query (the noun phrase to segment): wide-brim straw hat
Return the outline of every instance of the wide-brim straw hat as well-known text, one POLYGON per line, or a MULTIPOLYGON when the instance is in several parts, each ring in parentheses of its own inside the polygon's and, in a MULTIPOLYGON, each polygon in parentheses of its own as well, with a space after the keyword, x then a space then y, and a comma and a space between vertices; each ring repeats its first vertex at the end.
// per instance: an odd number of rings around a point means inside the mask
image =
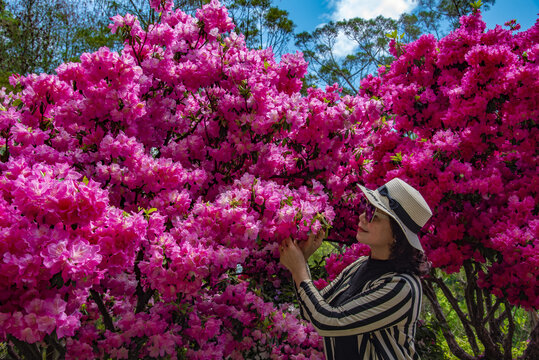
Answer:
POLYGON ((375 190, 368 189, 361 185, 358 185, 370 203, 390 216, 396 221, 403 231, 410 244, 415 248, 421 251, 424 251, 417 234, 430 218, 432 216, 432 212, 422 195, 414 188, 399 178, 394 178, 382 186, 375 190))

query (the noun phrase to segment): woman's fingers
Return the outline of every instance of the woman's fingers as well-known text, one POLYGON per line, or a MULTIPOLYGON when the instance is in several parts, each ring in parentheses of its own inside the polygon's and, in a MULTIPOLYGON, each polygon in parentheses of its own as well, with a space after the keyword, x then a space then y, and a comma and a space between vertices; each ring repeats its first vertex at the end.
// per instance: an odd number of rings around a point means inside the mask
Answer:
POLYGON ((287 246, 288 248, 291 238, 289 237, 287 238, 286 238, 282 240, 280 245, 279 246, 279 250, 282 252, 287 246))
POLYGON ((297 243, 297 245, 303 252, 303 250, 308 248, 309 247, 311 242, 309 238, 308 240, 302 241, 297 243))
POLYGON ((279 250, 281 258, 292 250, 293 248, 294 247, 301 251, 296 241, 297 240, 293 240, 289 237, 285 239, 284 239, 279 246, 279 250))
POLYGON ((321 244, 323 240, 325 233, 322 229, 317 235, 315 239, 316 243, 321 244))
POLYGON ((299 270, 303 266, 305 266, 305 260, 300 248, 299 247, 296 240, 288 238, 282 241, 279 247, 280 255, 280 260, 281 264, 290 270, 293 274, 299 270))
POLYGON ((317 233, 311 233, 306 240, 302 241, 298 241, 289 237, 284 239, 279 246, 279 251, 281 255, 289 250, 293 247, 297 248, 303 255, 304 258, 307 259, 320 247, 324 237, 325 231, 321 230, 317 233))

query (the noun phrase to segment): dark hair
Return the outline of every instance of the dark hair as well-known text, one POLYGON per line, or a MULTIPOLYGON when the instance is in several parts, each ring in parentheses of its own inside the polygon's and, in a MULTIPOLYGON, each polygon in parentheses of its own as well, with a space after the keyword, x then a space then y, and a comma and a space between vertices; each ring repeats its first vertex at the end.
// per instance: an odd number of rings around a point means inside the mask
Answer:
POLYGON ((428 275, 431 266, 425 254, 421 251, 411 246, 406 237, 403 231, 396 221, 392 218, 390 218, 390 225, 395 241, 392 246, 390 258, 391 258, 397 272, 412 274, 420 276, 428 275))

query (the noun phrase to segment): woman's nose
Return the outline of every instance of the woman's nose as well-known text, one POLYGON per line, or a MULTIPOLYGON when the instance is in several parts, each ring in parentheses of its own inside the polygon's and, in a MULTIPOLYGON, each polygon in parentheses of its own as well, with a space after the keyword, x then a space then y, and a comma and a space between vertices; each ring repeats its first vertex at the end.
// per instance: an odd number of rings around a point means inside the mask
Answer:
POLYGON ((364 222, 365 222, 365 218, 366 216, 365 212, 364 212, 360 214, 359 217, 359 223, 364 222))

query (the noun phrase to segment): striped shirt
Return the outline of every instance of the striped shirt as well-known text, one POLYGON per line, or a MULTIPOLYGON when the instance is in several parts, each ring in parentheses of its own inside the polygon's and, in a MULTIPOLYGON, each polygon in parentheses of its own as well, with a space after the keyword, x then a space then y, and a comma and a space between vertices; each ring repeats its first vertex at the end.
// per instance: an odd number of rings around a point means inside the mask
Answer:
POLYGON ((392 272, 386 273, 373 280, 367 281, 359 293, 352 294, 348 299, 340 298, 337 306, 332 301, 336 299, 351 286, 350 281, 355 273, 366 261, 369 257, 362 257, 343 270, 338 277, 319 292, 310 279, 302 281, 297 292, 301 315, 307 320, 311 322, 319 334, 324 337, 324 349, 327 360, 350 359, 367 359, 371 360, 386 359, 419 359, 414 347, 416 325, 421 306, 422 290, 419 278, 414 275, 392 272))

